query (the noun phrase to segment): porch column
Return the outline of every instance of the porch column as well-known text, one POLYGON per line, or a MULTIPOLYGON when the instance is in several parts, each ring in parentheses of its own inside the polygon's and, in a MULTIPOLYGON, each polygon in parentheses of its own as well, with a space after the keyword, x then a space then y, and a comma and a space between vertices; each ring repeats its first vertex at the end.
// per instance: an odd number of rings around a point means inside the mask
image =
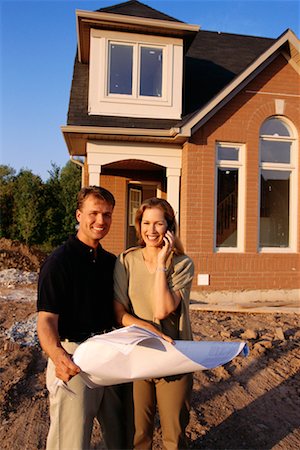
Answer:
POLYGON ((173 168, 167 167, 166 173, 167 179, 167 201, 170 203, 174 210, 177 222, 179 225, 179 201, 180 187, 180 183, 181 169, 179 168, 173 168))
POLYGON ((88 164, 89 181, 89 185, 92 186, 100 186, 100 181, 101 165, 91 165, 93 164, 89 165, 88 164))

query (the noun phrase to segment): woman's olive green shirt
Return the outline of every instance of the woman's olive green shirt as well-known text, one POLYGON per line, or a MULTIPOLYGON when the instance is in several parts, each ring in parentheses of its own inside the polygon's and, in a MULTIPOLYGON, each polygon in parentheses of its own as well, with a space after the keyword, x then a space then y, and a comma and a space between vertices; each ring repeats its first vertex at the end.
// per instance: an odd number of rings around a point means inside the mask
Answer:
POLYGON ((181 301, 176 311, 170 314, 166 319, 162 320, 155 319, 153 313, 154 288, 155 273, 151 273, 148 269, 143 258, 142 248, 136 247, 123 252, 118 258, 115 266, 114 277, 115 300, 122 304, 129 313, 139 318, 155 324, 160 330, 174 339, 188 340, 192 340, 192 333, 189 315, 189 307, 191 286, 194 273, 194 265, 192 260, 186 255, 178 255, 172 254, 167 263, 167 282, 170 290, 175 291, 179 291, 181 296, 181 301))

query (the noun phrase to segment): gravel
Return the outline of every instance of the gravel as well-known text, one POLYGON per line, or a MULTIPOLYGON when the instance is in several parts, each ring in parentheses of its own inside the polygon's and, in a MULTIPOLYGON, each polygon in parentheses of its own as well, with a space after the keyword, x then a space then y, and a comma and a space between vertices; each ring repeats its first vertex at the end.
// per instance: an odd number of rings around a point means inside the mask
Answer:
POLYGON ((38 275, 37 272, 28 272, 13 268, 9 268, 11 269, 5 269, 1 271, 0 272, 0 285, 7 287, 13 287, 17 285, 28 285, 36 283, 38 279, 38 275))
POLYGON ((31 317, 24 321, 16 322, 5 332, 5 336, 11 341, 18 344, 21 347, 30 347, 39 346, 39 342, 37 334, 37 313, 31 317))
MULTIPOLYGON (((38 279, 38 274, 35 272, 28 272, 12 268, 0 271, 0 286, 5 288, 5 293, 1 293, 0 299, 14 301, 34 301, 36 298, 36 287, 33 289, 28 289, 28 285, 36 284, 38 279)), ((39 345, 37 334, 37 314, 33 314, 24 321, 16 321, 4 334, 7 339, 23 347, 33 347, 39 345)))

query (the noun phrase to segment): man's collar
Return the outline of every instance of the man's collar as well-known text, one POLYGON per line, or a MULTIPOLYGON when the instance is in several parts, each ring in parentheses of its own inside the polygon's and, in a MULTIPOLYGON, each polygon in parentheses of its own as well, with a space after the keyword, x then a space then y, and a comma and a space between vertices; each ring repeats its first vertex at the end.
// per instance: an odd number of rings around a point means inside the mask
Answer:
POLYGON ((82 254, 87 255, 88 255, 95 253, 97 254, 103 249, 99 241, 97 248, 94 248, 86 244, 77 237, 77 236, 73 235, 69 237, 71 241, 82 254))

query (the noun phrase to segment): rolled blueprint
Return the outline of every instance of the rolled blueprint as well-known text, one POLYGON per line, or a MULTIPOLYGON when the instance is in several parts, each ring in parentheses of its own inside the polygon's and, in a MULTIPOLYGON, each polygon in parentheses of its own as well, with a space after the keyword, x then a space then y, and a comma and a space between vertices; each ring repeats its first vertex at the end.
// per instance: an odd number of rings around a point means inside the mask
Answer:
POLYGON ((246 342, 198 341, 191 341, 177 340, 172 344, 164 340, 154 333, 140 327, 134 325, 92 337, 80 344, 73 354, 73 360, 81 369, 80 375, 88 386, 92 388, 129 382, 130 381, 151 378, 156 378, 214 368, 228 362, 241 353, 247 356, 248 348, 246 342))

